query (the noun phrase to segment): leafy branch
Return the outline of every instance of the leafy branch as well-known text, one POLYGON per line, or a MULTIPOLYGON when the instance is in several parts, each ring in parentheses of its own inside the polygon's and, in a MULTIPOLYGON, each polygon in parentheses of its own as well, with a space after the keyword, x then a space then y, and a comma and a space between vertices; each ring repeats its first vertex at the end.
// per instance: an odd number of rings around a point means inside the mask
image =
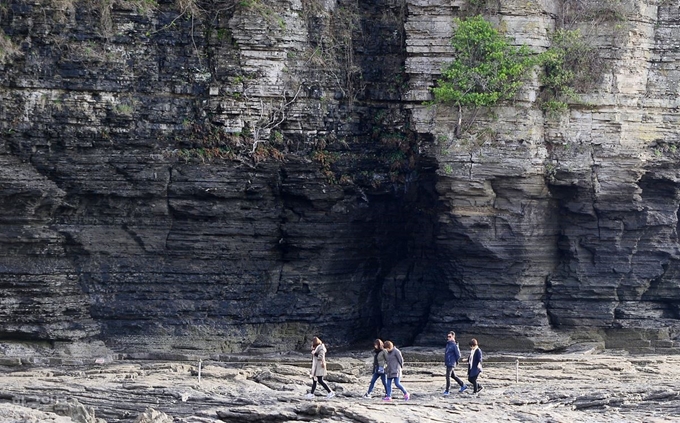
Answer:
POLYGON ((533 53, 526 45, 516 47, 480 15, 471 18, 454 20, 456 26, 451 41, 455 60, 442 68, 442 77, 436 81, 436 85, 432 90, 435 103, 451 104, 458 108, 458 118, 455 135, 460 138, 463 131, 463 108, 472 108, 472 116, 466 128, 473 125, 480 108, 493 106, 500 102, 512 99, 536 66, 540 66, 542 71, 539 78, 541 84, 540 107, 548 113, 559 113, 568 109, 567 101, 577 100, 577 93, 587 92, 595 88, 608 68, 596 47, 587 42, 578 30, 557 29, 550 37, 551 46, 541 54, 533 53))
POLYGON ((514 47, 507 38, 499 33, 492 25, 481 16, 454 20, 456 28, 451 39, 455 60, 442 69, 442 78, 437 80, 436 87, 432 88, 435 103, 454 104, 458 109, 458 119, 455 136, 460 137, 462 133, 462 108, 470 106, 476 111, 469 126, 473 125, 477 109, 494 105, 499 102, 513 98, 524 82, 531 68, 537 64, 537 58, 525 45, 514 47))

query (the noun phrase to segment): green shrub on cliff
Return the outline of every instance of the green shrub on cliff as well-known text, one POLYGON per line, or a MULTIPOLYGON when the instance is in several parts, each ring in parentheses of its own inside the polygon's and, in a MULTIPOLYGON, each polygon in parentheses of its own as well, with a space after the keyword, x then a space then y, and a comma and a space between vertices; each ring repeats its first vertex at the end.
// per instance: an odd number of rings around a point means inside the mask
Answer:
POLYGON ((451 104, 458 107, 458 123, 456 136, 460 136, 462 120, 462 107, 469 107, 475 108, 492 106, 501 101, 513 98, 524 82, 532 67, 536 65, 538 59, 526 45, 515 47, 487 21, 480 15, 463 20, 455 19, 455 28, 451 41, 455 60, 442 69, 442 78, 437 81, 436 87, 432 88, 435 103, 451 104))
POLYGON ((550 37, 551 46, 541 54, 534 53, 525 45, 515 46, 480 15, 471 18, 455 20, 455 27, 451 40, 455 60, 442 68, 442 77, 436 81, 436 85, 432 90, 435 103, 449 104, 458 108, 458 119, 455 136, 460 137, 463 131, 462 124, 463 108, 470 108, 473 112, 467 126, 472 126, 477 109, 481 107, 491 107, 502 101, 512 99, 536 66, 540 66, 541 91, 538 103, 543 111, 549 114, 564 112, 568 109, 568 102, 578 101, 578 94, 592 91, 601 80, 608 67, 595 46, 591 45, 578 30, 557 29, 550 37))
POLYGON ((596 48, 586 41, 578 30, 570 30, 560 29, 551 34, 551 46, 540 56, 543 69, 540 79, 543 89, 540 99, 541 107, 546 112, 557 112, 566 111, 568 107, 567 102, 577 100, 577 93, 583 93, 594 89, 604 73, 608 68, 596 48))

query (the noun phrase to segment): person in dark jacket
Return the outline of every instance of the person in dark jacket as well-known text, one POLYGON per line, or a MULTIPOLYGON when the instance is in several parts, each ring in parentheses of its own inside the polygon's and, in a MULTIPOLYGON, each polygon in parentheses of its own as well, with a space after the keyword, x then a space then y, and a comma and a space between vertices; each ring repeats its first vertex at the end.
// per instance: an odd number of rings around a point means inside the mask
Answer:
POLYGON ((370 398, 371 393, 378 378, 380 378, 386 393, 387 393, 385 370, 387 366, 387 353, 384 347, 382 340, 376 339, 374 342, 373 356, 372 377, 367 391, 363 397, 366 398, 370 398))
POLYGON ((479 384, 478 384, 477 380, 482 371, 482 350, 478 346, 478 341, 474 338, 468 343, 471 349, 470 354, 468 358, 468 381, 474 386, 473 393, 476 393, 482 390, 484 388, 479 384))
POLYGON ((460 386, 459 392, 463 392, 467 387, 461 379, 457 377, 454 370, 461 357, 460 351, 455 339, 455 332, 452 331, 447 334, 447 342, 445 352, 446 378, 446 388, 443 395, 449 395, 450 384, 451 382, 451 376, 460 386))

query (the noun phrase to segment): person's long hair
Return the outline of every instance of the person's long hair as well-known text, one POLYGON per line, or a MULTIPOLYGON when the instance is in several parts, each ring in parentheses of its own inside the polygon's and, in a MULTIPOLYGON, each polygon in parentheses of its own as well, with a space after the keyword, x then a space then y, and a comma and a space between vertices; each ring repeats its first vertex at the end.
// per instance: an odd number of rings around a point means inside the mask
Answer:
POLYGON ((383 350, 384 348, 383 341, 380 339, 376 339, 374 342, 374 349, 377 351, 383 350))
POLYGON ((314 337, 312 340, 312 344, 313 348, 315 348, 321 344, 322 344, 322 342, 318 337, 314 337))

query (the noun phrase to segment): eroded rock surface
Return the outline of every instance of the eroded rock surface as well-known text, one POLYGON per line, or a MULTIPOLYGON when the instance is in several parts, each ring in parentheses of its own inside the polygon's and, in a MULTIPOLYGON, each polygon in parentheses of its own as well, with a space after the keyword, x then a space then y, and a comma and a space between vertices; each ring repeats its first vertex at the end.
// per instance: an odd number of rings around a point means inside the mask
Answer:
MULTIPOLYGON (((101 340, 113 351, 262 351, 300 349, 314 334, 341 346, 380 335, 403 344, 432 344, 453 328, 462 340, 475 335, 487 346, 500 349, 556 350, 584 340, 649 353, 676 352, 679 333, 678 222, 678 8, 665 1, 616 1, 621 20, 581 26, 612 67, 594 92, 585 94, 559 120, 545 116, 535 102, 541 87, 535 78, 514 101, 480 117, 471 138, 455 138, 455 112, 423 105, 443 63, 452 59, 448 45, 453 18, 465 14, 469 2, 436 0, 359 2, 329 1, 198 2, 207 14, 185 9, 191 2, 157 1, 8 0, 0 4, 1 51, 0 62, 0 337, 53 343, 60 352, 65 344, 101 340)), ((539 51, 547 47, 560 9, 557 1, 501 1, 486 12, 508 36, 539 51)))
MULTIPOLYGON (((200 382, 198 376, 198 359, 192 362, 119 361, 101 365, 4 368, 2 374, 3 386, 0 392, 0 418, 4 422, 76 422, 99 423, 110 422, 163 423, 172 421, 189 423, 326 421, 361 422, 463 421, 544 422, 670 422, 680 411, 680 364, 675 356, 633 356, 620 352, 596 353, 592 351, 557 355, 537 355, 487 354, 484 371, 480 379, 485 389, 475 395, 467 392, 441 396, 445 384, 440 351, 403 349, 407 364, 402 383, 413 397, 406 403, 397 392, 391 404, 382 402, 383 389, 379 381, 372 398, 362 399, 369 382, 369 363, 364 353, 334 354, 329 360, 329 374, 327 380, 338 396, 329 400, 319 390, 313 401, 303 398, 310 386, 308 359, 303 354, 227 357, 202 361, 200 382)), ((465 379, 465 371, 460 369, 457 374, 465 379)))

